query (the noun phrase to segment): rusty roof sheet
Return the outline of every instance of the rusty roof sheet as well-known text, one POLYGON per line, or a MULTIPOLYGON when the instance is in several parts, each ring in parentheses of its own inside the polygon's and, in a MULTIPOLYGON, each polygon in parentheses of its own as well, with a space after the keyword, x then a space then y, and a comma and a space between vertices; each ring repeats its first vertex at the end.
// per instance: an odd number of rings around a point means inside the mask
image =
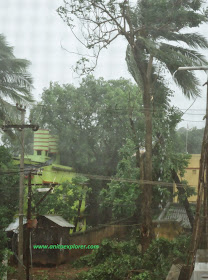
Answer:
POLYGON ((67 222, 63 217, 56 215, 42 215, 46 218, 50 220, 58 225, 62 227, 72 228, 76 227, 74 225, 67 222))

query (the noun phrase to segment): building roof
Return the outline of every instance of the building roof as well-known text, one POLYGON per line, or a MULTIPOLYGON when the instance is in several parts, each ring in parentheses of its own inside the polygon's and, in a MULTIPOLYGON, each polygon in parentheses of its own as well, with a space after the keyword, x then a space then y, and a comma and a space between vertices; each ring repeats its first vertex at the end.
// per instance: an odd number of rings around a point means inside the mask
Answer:
POLYGON ((63 217, 56 215, 41 215, 48 219, 60 226, 63 227, 72 228, 76 227, 74 225, 67 222, 63 217))
MULTIPOLYGON (((13 231, 13 232, 18 233, 19 223, 19 218, 16 218, 15 221, 10 224, 9 225, 5 230, 6 232, 13 231)), ((27 222, 27 220, 24 216, 23 220, 23 224, 26 224, 27 222)))
MULTIPOLYGON (((63 227, 69 228, 73 228, 75 227, 74 225, 67 222, 63 217, 56 215, 41 215, 48 219, 60 226, 63 227)), ((16 218, 15 221, 10 224, 9 225, 5 230, 7 232, 12 231, 16 233, 18 233, 19 223, 19 218, 16 218)), ((24 216, 23 220, 23 224, 26 224, 27 222, 27 220, 24 216)))
POLYGON ((185 209, 184 206, 178 203, 168 203, 160 215, 158 219, 162 221, 174 220, 175 221, 181 222, 182 226, 185 228, 191 228, 191 226, 185 209))

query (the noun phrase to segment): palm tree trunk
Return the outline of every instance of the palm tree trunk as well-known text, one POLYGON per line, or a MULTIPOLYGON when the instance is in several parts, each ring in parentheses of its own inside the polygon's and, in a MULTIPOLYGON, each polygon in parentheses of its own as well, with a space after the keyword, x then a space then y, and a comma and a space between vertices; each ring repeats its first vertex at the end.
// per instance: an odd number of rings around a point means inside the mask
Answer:
MULTIPOLYGON (((151 99, 151 78, 153 61, 153 57, 154 56, 150 55, 148 64, 144 63, 141 63, 142 59, 140 57, 140 50, 135 46, 132 50, 136 64, 138 69, 141 74, 143 82, 143 103, 144 107, 145 127, 145 150, 146 148, 145 157, 140 158, 141 162, 140 163, 140 179, 147 181, 152 181, 152 122, 151 99)), ((154 236, 152 220, 152 210, 151 212, 152 204, 152 184, 141 184, 142 191, 141 208, 142 223, 141 230, 141 244, 143 254, 147 250, 154 236)))
MULTIPOLYGON (((141 173, 141 180, 152 181, 152 122, 151 101, 150 84, 148 80, 144 87, 143 102, 144 106, 145 126, 145 146, 146 152, 143 165, 143 170, 141 173)), ((142 219, 141 238, 142 252, 145 252, 149 246, 154 235, 153 231, 151 206, 152 202, 152 184, 142 184, 142 219)))

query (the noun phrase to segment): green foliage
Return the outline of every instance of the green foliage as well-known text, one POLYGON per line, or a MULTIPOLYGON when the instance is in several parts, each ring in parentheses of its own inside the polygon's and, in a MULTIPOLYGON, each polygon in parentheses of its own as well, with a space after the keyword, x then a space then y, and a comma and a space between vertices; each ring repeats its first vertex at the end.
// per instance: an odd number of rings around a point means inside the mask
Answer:
POLYGON ((179 193, 179 192, 178 190, 175 194, 175 196, 178 195, 178 197, 179 201, 182 205, 184 201, 188 198, 194 195, 197 195, 196 189, 193 187, 188 186, 188 182, 186 180, 182 180, 181 183, 187 186, 184 187, 185 192, 183 194, 179 193))
MULTIPOLYGON (((17 102, 24 100, 31 101, 31 92, 30 92, 32 85, 32 80, 30 76, 27 71, 30 62, 24 59, 19 59, 14 56, 13 51, 13 47, 8 46, 4 36, 0 33, 0 47, 1 69, 1 80, 0 87, 1 93, 4 97, 8 97, 17 102)), ((1 97, 1 106, 3 101, 2 96, 1 97)), ((7 102, 4 103, 7 105, 7 102)))
POLYGON ((186 167, 191 156, 178 153, 175 152, 175 147, 174 138, 176 134, 176 126, 181 119, 181 111, 174 107, 166 107, 166 109, 159 108, 159 110, 154 113, 153 120, 153 138, 156 144, 158 142, 160 143, 155 145, 158 149, 154 149, 153 156, 153 162, 154 172, 156 179, 160 178, 161 181, 172 182, 172 176, 171 172, 173 169, 177 172, 182 176, 183 176, 186 167))
MULTIPOLYGON (((96 60, 102 49, 107 47, 114 40, 119 36, 124 36, 129 45, 127 52, 127 62, 129 69, 142 91, 144 93, 144 87, 147 81, 146 77, 150 55, 153 55, 155 63, 151 74, 156 78, 151 80, 156 81, 158 76, 162 77, 166 77, 167 71, 173 75, 180 65, 191 66, 198 66, 203 64, 207 64, 206 58, 197 51, 198 47, 206 49, 208 45, 206 38, 202 35, 191 32, 185 33, 183 29, 197 27, 208 20, 207 11, 202 8, 203 1, 193 1, 185 0, 181 1, 165 0, 142 0, 132 4, 126 1, 98 0, 100 1, 89 0, 85 1, 79 0, 64 0, 62 6, 58 8, 58 13, 67 25, 72 29, 75 35, 80 30, 82 35, 78 39, 90 50, 92 50, 96 60), (78 18, 80 25, 74 24, 78 18)), ((193 71, 182 71, 175 73, 174 80, 182 89, 184 94, 188 97, 200 95, 199 82, 193 71)), ((82 57, 75 68, 80 75, 85 75, 96 68, 97 62, 92 66, 88 59, 82 57), (89 66, 85 64, 89 61, 89 66)), ((151 90, 154 90, 155 81, 151 90)))
MULTIPOLYGON (((32 86, 32 79, 28 72, 28 68, 30 64, 28 60, 16 58, 13 52, 13 48, 8 45, 4 36, 0 33, 0 60, 1 62, 0 69, 0 123, 2 126, 3 121, 7 121, 16 120, 16 108, 10 103, 23 103, 32 101, 32 96, 31 92, 32 86)), ((11 130, 6 132, 14 138, 14 135, 11 130)))
POLYGON ((91 255, 82 257, 75 263, 75 267, 79 267, 85 265, 87 265, 94 268, 89 271, 90 272, 80 274, 80 279, 92 280, 97 279, 105 280, 106 279, 124 279, 125 276, 127 276, 128 271, 132 266, 137 267, 135 266, 140 266, 141 259, 140 254, 134 241, 124 242, 120 242, 109 240, 104 240, 101 245, 99 249, 94 251, 91 255))
MULTIPOLYGON (((173 170, 182 177, 184 176, 185 169, 188 165, 190 157, 191 156, 187 154, 177 153, 175 147, 175 141, 177 133, 176 130, 176 126, 181 119, 182 114, 180 110, 175 107, 166 106, 166 108, 162 110, 161 106, 159 110, 154 113, 153 124, 153 138, 155 142, 160 144, 155 144, 156 149, 153 147, 153 175, 155 181, 159 181, 172 183, 173 179, 172 172, 173 170)), ((153 193, 154 199, 153 204, 153 208, 157 209, 158 203, 164 207, 168 201, 172 200, 172 190, 170 186, 166 188, 158 183, 158 185, 153 188, 153 193)))
POLYGON ((161 279, 165 279, 172 264, 172 263, 177 262, 181 263, 185 262, 188 255, 188 251, 190 243, 190 236, 182 235, 172 241, 168 241, 167 239, 162 238, 154 240, 148 249, 145 253, 142 260, 142 266, 146 269, 150 271, 151 271, 151 277, 150 279, 160 280, 161 279), (149 269, 154 265, 154 269, 153 270, 149 269))
POLYGON ((114 173, 118 160, 118 151, 123 145, 127 136, 130 132, 129 127, 128 110, 127 110, 129 100, 134 105, 137 119, 139 114, 136 110, 141 99, 138 95, 138 91, 137 87, 127 80, 123 79, 106 81, 102 78, 96 79, 91 76, 89 76, 83 80, 78 88, 68 84, 62 86, 57 83, 51 84, 49 88, 44 90, 42 97, 41 106, 35 107, 31 112, 31 119, 35 120, 39 115, 40 126, 49 129, 61 139, 59 147, 62 164, 72 166, 75 170, 84 172, 110 175, 114 173))
POLYGON ((160 167, 160 171, 162 167, 162 172, 160 172, 161 176, 161 179, 167 182, 171 182, 172 178, 172 174, 171 171, 174 170, 182 177, 183 177, 185 170, 185 169, 188 165, 189 160, 191 156, 192 155, 186 154, 174 153, 172 149, 170 149, 167 154, 162 157, 162 159, 160 163, 159 164, 160 158, 155 158, 155 162, 154 160, 155 166, 157 162, 158 163, 157 168, 159 174, 159 169, 160 167))
MULTIPOLYGON (((49 129, 60 138, 59 147, 61 163, 72 167, 78 172, 111 176, 115 174, 118 162, 121 157, 119 150, 126 143, 126 139, 134 136, 130 127, 129 114, 132 118, 135 126, 136 136, 141 142, 144 142, 144 138, 143 130, 144 124, 141 109, 141 97, 137 87, 127 80, 123 79, 106 81, 102 78, 96 79, 91 75, 83 79, 78 89, 71 85, 59 85, 58 83, 50 84, 49 88, 44 90, 42 97, 41 106, 35 106, 31 112, 31 119, 35 120, 39 117, 41 127, 49 129)), ((102 202, 99 198, 100 189, 106 186, 106 181, 91 180, 90 185, 92 188, 92 192, 87 202, 90 206, 88 209, 91 219, 90 224, 95 224, 97 219, 95 215, 100 203, 102 202)), ((101 216, 105 218, 107 210, 101 216)))
MULTIPOLYGON (((183 178, 185 172, 185 168, 188 166, 189 160, 191 156, 187 154, 176 153, 174 150, 174 144, 172 140, 172 136, 171 137, 167 138, 163 146, 160 146, 156 152, 153 157, 154 175, 156 180, 164 182, 168 182, 172 183, 173 181, 172 172, 173 170, 183 178)), ((153 204, 153 208, 158 208, 158 203, 164 207, 168 201, 172 200, 173 196, 171 187, 166 188, 158 183, 159 184, 153 188, 153 193, 154 199, 153 204)), ((180 194, 180 201, 183 202, 185 198, 189 197, 193 192, 192 188, 187 186, 184 193, 183 198, 180 194)), ((171 135, 175 135, 174 134, 173 130, 171 135)), ((156 214, 159 214, 158 210, 156 214)))
MULTIPOLYGON (((152 74, 161 77, 166 77, 168 70, 172 75, 181 65, 190 66, 199 66, 197 65, 207 64, 206 58, 197 51, 199 47, 207 49, 208 43, 204 35, 181 32, 185 28, 197 27, 208 19, 206 13, 201 9, 202 1, 198 1, 197 4, 192 4, 197 1, 179 1, 181 2, 169 0, 159 1, 161 0, 143 0, 137 2, 136 8, 134 10, 134 19, 133 23, 135 30, 139 27, 142 31, 137 33, 136 43, 139 50, 142 54, 138 57, 144 65, 148 63, 148 57, 151 53, 155 59, 155 64, 153 68, 152 74), (172 43, 177 41, 177 45, 172 43)), ((174 80, 181 88, 186 96, 190 98, 192 96, 199 95, 199 82, 193 71, 182 71, 175 73, 174 80)), ((132 69, 130 59, 129 59, 131 50, 129 48, 127 58, 127 62, 131 73, 135 73, 136 70, 132 69)), ((141 76, 143 75, 140 68, 137 66, 141 76)))
MULTIPOLYGON (((78 176, 73 178, 72 177, 72 182, 65 181, 61 186, 55 187, 53 193, 50 193, 44 201, 40 205, 38 209, 38 213, 43 215, 48 214, 59 214, 64 218, 69 221, 75 219, 77 216, 78 205, 77 201, 86 199, 86 195, 92 190, 84 185, 88 180, 83 176, 78 176)), ((40 199, 40 194, 34 191, 33 202, 35 206, 40 199)))
POLYGON ((48 276, 47 272, 45 272, 41 275, 34 275, 35 279, 40 280, 49 280, 49 276, 48 276))
POLYGON ((132 275, 130 279, 139 280, 161 280, 165 279, 173 262, 184 262, 187 257, 190 240, 190 237, 186 235, 182 235, 172 241, 169 241, 163 238, 154 240, 143 256, 141 254, 138 246, 138 242, 133 239, 130 241, 125 241, 121 242, 110 240, 104 240, 100 246, 100 248, 89 255, 82 257, 74 263, 75 267, 89 266, 91 268, 88 272, 80 273, 79 275, 79 279, 92 280, 99 279, 103 280, 110 279, 125 279, 128 275, 132 275), (140 273, 132 274, 132 270, 136 271, 140 270, 140 273))
POLYGON ((170 266, 171 262, 173 261, 172 256, 173 245, 170 241, 160 238, 162 239, 154 240, 143 257, 143 267, 148 270, 149 270, 152 265, 154 264, 154 268, 151 272, 151 278, 154 279, 163 279, 168 273, 170 266))
POLYGON ((135 180, 139 180, 139 170, 136 166, 135 152, 135 145, 132 141, 128 139, 126 145, 121 148, 119 152, 121 156, 121 159, 118 164, 117 171, 115 178, 115 182, 113 179, 108 185, 108 188, 101 191, 101 200, 102 202, 101 207, 108 207, 112 208, 113 219, 128 217, 132 216, 134 214, 136 207, 135 202, 141 192, 139 188, 139 183, 134 183, 122 182, 116 181, 117 178, 121 179, 131 180, 131 179, 135 180))
MULTIPOLYGON (((165 80, 167 76, 167 72, 172 75, 175 82, 182 90, 186 97, 200 96, 199 81, 195 75, 194 71, 176 71, 181 65, 188 66, 196 66, 207 65, 207 59, 196 49, 201 48, 208 49, 208 40, 202 35, 183 32, 185 28, 197 27, 208 20, 207 12, 202 9, 203 1, 198 0, 196 1, 184 0, 180 1, 166 0, 142 0, 138 1, 133 5, 128 1, 96 0, 63 0, 64 5, 58 9, 58 13, 74 33, 78 34, 75 24, 76 19, 80 21, 78 27, 82 34, 79 38, 86 47, 93 50, 93 54, 96 59, 95 66, 91 67, 87 67, 84 60, 83 69, 76 70, 82 70, 80 74, 84 74, 96 67, 98 57, 102 48, 106 48, 109 44, 119 36, 123 36, 128 44, 126 58, 128 68, 135 80, 143 96, 143 104, 144 108, 146 134, 143 138, 147 154, 152 155, 152 142, 160 141, 160 145, 153 157, 147 157, 144 164, 146 171, 144 178, 150 181, 154 176, 154 180, 161 180, 165 179, 170 183, 171 173, 173 169, 177 172, 184 173, 184 158, 180 155, 175 156, 175 151, 171 142, 170 130, 168 126, 170 126, 174 132, 175 124, 180 120, 181 115, 176 112, 169 113, 163 105, 162 115, 157 111, 158 107, 154 104, 159 104, 162 96, 162 104, 164 105, 168 103, 169 94, 165 94, 165 89, 168 89, 165 80), (154 119, 154 125, 152 130, 152 115, 154 119), (152 161, 154 166, 154 173, 152 174, 152 161), (157 116, 163 120, 157 122, 157 116), (159 130, 157 136, 156 129, 159 130)), ((118 206, 116 210, 120 216, 122 212, 120 211, 123 198, 126 198, 124 193, 122 200, 120 196, 113 204, 118 206)), ((122 190, 121 184, 115 184, 115 194, 119 193, 119 188, 122 190)), ((136 135, 133 143, 141 144, 136 135)), ((113 188, 112 186, 110 196, 115 197, 113 188)), ((123 189, 129 198, 128 190, 123 189)), ((160 191, 158 197, 164 193, 160 191)), ((127 166, 126 161, 123 165, 127 166)), ((151 220, 149 216, 147 220, 151 220)))
POLYGON ((132 279, 135 280, 151 280, 151 276, 150 272, 146 271, 144 272, 142 272, 142 273, 138 275, 133 277, 132 279))
POLYGON ((175 136, 174 142, 174 146, 176 151, 182 153, 196 154, 200 154, 201 152, 202 143, 203 139, 204 129, 197 129, 197 127, 193 127, 192 129, 188 129, 183 127, 181 127, 177 132, 175 136), (187 152, 186 149, 186 142, 187 144, 187 152))
MULTIPOLYGON (((155 109, 153 123, 153 137, 154 141, 153 146, 153 177, 155 181, 172 182, 172 170, 175 170, 180 176, 184 176, 185 169, 191 156, 186 154, 175 153, 173 139, 175 135, 175 129, 178 122, 180 120, 181 112, 174 107, 170 107, 168 103, 161 102, 161 104, 155 104, 155 109)), ((138 183, 121 182, 112 180, 108 187, 101 191, 101 206, 105 209, 110 207, 112 210, 113 218, 119 218, 132 216, 136 209, 136 202, 141 192, 141 190, 138 183)), ((132 140, 128 139, 125 145, 121 148, 119 153, 121 160, 118 162, 117 171, 115 178, 138 180, 140 179, 140 172, 139 168, 136 168, 136 158, 135 154, 137 147, 136 147, 134 138, 132 136, 132 140)), ((165 206, 167 202, 172 199, 172 191, 169 187, 165 188, 159 184, 153 188, 153 193, 154 199, 152 207, 156 217, 159 213, 159 205, 165 206)), ((139 138, 137 138, 138 144, 143 145, 139 138)), ((167 98, 167 94, 163 97, 159 97, 163 100, 167 98)), ((188 187, 187 192, 191 191, 188 187)), ((166 89, 161 86, 160 89, 166 89)))
POLYGON ((3 277, 3 273, 6 269, 2 263, 2 261, 7 251, 7 241, 6 232, 3 230, 13 221, 13 217, 16 212, 18 208, 18 191, 19 187, 18 180, 18 170, 15 171, 15 168, 12 162, 12 158, 8 151, 5 147, 1 146, 0 149, 0 174, 1 172, 0 179, 0 219, 1 223, 0 230, 0 277, 3 277))

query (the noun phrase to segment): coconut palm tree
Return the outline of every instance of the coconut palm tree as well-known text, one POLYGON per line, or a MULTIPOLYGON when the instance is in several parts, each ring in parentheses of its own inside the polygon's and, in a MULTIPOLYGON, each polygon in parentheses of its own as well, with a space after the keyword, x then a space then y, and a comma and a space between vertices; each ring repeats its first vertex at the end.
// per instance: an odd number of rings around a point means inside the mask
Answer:
POLYGON ((7 120, 9 115, 11 118, 14 111, 12 103, 23 103, 32 101, 32 96, 31 92, 32 86, 32 79, 30 75, 27 71, 27 69, 30 64, 28 60, 16 58, 13 52, 13 47, 9 46, 6 41, 4 36, 0 33, 0 121, 7 120))
MULTIPOLYGON (((87 73, 95 68, 97 64, 97 59, 102 49, 106 48, 119 36, 123 36, 128 44, 127 57, 127 62, 134 66, 130 70, 139 86, 143 96, 143 101, 145 124, 145 146, 146 150, 144 162, 144 171, 141 179, 152 181, 152 109, 156 96, 154 91, 154 87, 159 77, 163 76, 166 78, 168 72, 173 75, 179 66, 199 65, 206 62, 205 58, 196 50, 192 50, 197 47, 208 48, 208 43, 204 37, 198 34, 185 33, 187 27, 197 27, 208 20, 207 11, 203 11, 203 0, 138 0, 136 6, 129 0, 63 0, 64 4, 57 11, 69 27, 74 35, 95 57, 95 65, 86 68, 90 56, 88 55, 80 59, 75 70, 79 71, 82 70, 81 74, 87 73), (74 25, 78 18, 80 25, 74 25), (78 33, 76 28, 80 28, 82 34, 78 33), (182 45, 176 45, 175 42, 182 42, 182 45)), ((148 247, 153 231, 151 225, 151 212, 152 189, 151 184, 143 187, 143 226, 142 235, 144 238, 143 246, 144 250, 148 247)), ((185 72, 175 73, 174 81, 182 88, 184 94, 189 97, 199 95, 199 82, 193 72, 185 72)))
MULTIPOLYGON (((160 93, 157 92, 157 82, 166 81, 167 75, 172 76, 175 83, 181 88, 184 95, 189 98, 199 96, 199 81, 193 72, 186 71, 182 72, 177 72, 178 67, 183 66, 199 66, 208 64, 206 58, 196 49, 201 48, 208 49, 208 42, 204 36, 197 33, 187 32, 187 28, 192 27, 196 27, 208 20, 206 12, 202 12, 202 1, 198 0, 193 1, 185 0, 176 1, 168 0, 161 1, 159 0, 139 0, 135 9, 130 8, 126 9, 126 16, 132 28, 129 32, 133 34, 127 49, 126 58, 129 70, 143 93, 143 101, 146 131, 145 143, 146 153, 144 160, 144 169, 141 173, 144 180, 152 181, 152 132, 153 128, 152 117, 154 106, 160 93)), ((143 205, 142 209, 143 221, 144 240, 144 251, 147 247, 151 239, 151 211, 152 189, 151 185, 143 185, 143 205)))

